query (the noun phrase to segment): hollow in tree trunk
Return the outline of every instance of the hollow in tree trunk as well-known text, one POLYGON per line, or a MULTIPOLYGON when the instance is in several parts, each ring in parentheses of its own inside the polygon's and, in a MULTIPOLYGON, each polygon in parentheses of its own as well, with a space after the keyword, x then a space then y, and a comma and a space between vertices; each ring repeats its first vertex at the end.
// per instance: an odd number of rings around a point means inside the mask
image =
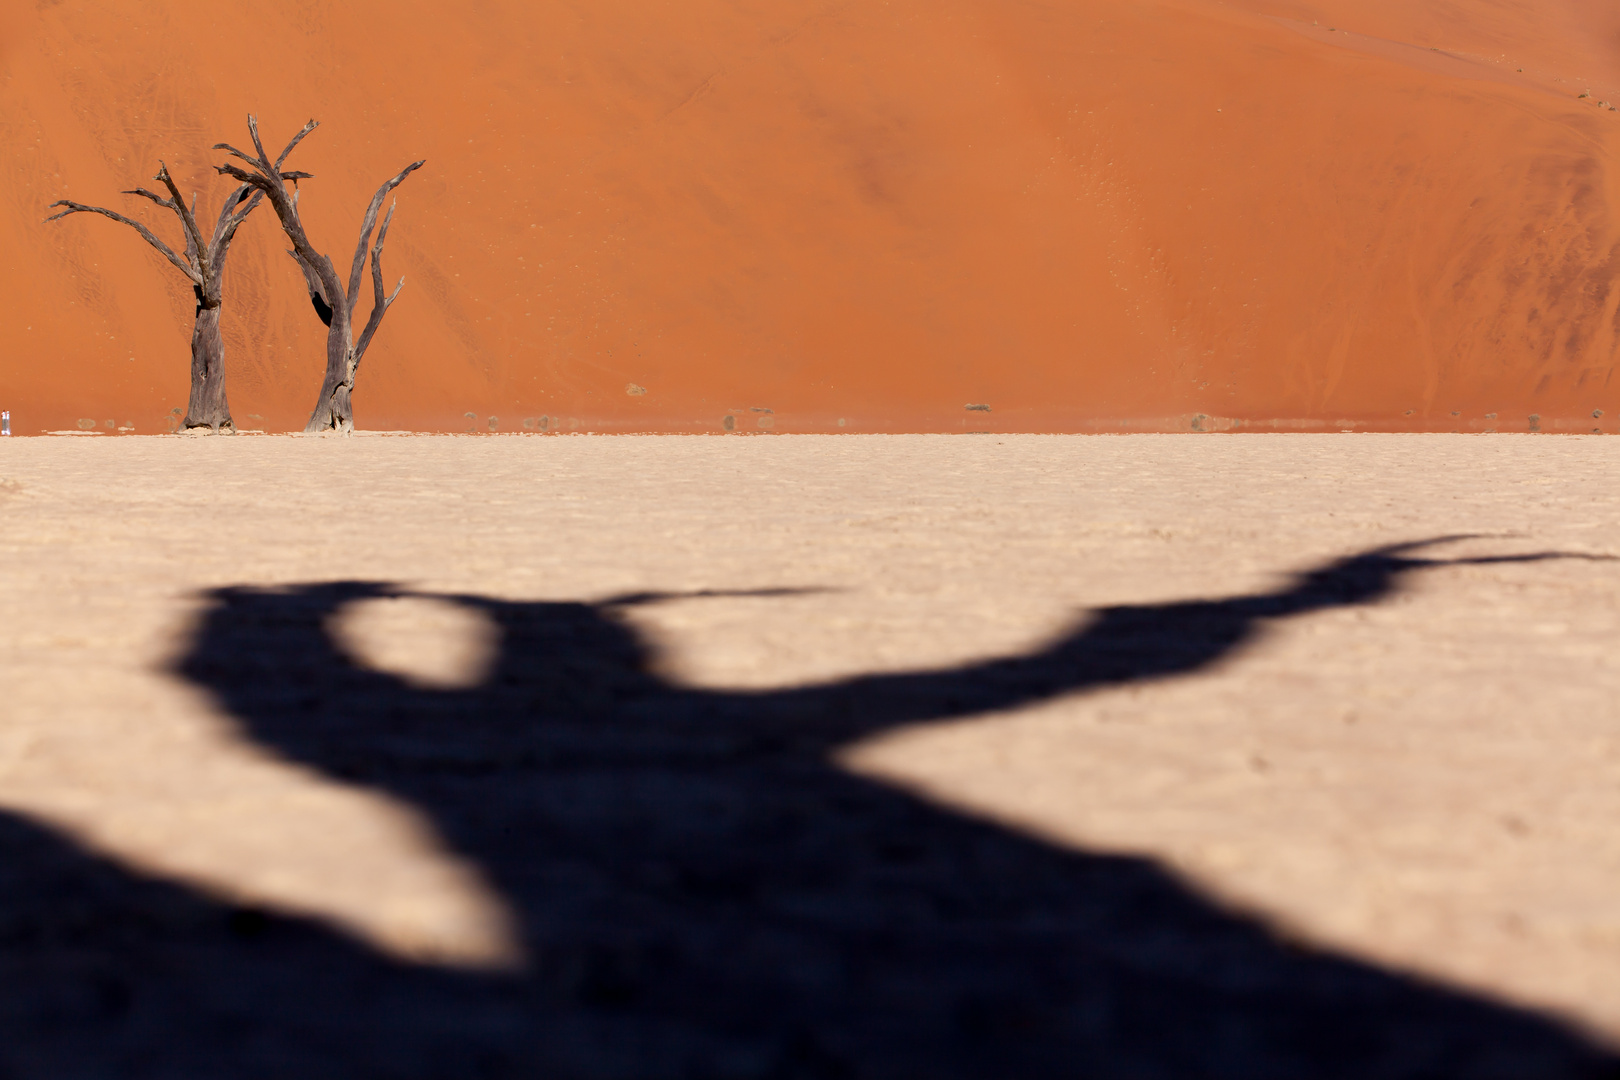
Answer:
POLYGON ((46 220, 53 221, 74 213, 97 213, 132 227, 191 281, 196 302, 192 342, 190 398, 183 428, 207 428, 216 433, 234 433, 225 388, 224 347, 220 329, 221 283, 226 256, 237 229, 263 198, 246 183, 235 189, 222 206, 212 237, 205 243, 196 220, 197 195, 188 207, 162 161, 156 178, 168 188, 168 198, 141 187, 124 193, 142 196, 174 212, 180 219, 186 240, 183 258, 140 223, 109 210, 62 199, 50 206, 68 208, 46 220))

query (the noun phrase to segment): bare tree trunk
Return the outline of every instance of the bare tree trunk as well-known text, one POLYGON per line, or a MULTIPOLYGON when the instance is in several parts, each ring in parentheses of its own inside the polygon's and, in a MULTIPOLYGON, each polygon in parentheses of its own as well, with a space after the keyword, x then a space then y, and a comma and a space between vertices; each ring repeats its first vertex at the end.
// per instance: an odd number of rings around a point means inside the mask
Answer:
POLYGON ((191 343, 192 362, 190 399, 183 425, 185 429, 208 427, 215 433, 234 433, 234 426, 227 403, 224 364, 224 347, 220 327, 221 308, 217 306, 198 306, 191 343))
POLYGON ((51 204, 68 208, 46 220, 50 222, 74 213, 97 213, 132 227, 191 282, 197 303, 191 346, 191 382, 189 406, 183 424, 184 429, 208 428, 215 433, 235 433, 225 392, 224 347, 220 329, 222 274, 228 251, 237 229, 262 199, 262 193, 255 191, 249 196, 251 185, 241 185, 224 201, 212 238, 205 242, 195 219, 196 194, 188 207, 162 161, 157 176, 170 193, 166 198, 141 187, 124 193, 142 196, 174 212, 180 219, 186 242, 183 258, 140 223, 109 210, 64 200, 51 204))
POLYGON ((311 119, 272 162, 260 139, 255 116, 248 116, 248 125, 257 157, 224 143, 215 145, 250 165, 249 171, 228 163, 216 167, 217 171, 256 189, 269 199, 293 247, 289 253, 304 273, 314 308, 328 327, 326 370, 319 396, 305 433, 338 432, 346 435, 354 431, 351 400, 357 369, 384 316, 403 286, 403 277, 391 295, 385 295, 380 260, 393 212, 392 205, 379 230, 376 219, 386 196, 425 162, 413 162, 379 188, 366 211, 346 290, 329 257, 314 251, 299 219, 296 182, 312 174, 280 170, 290 153, 319 124, 311 119), (357 342, 353 336, 353 320, 374 229, 377 237, 369 252, 375 302, 357 342), (293 181, 295 191, 289 194, 284 183, 293 181))
POLYGON ((332 431, 348 434, 353 430, 351 398, 356 367, 354 346, 352 340, 352 323, 345 304, 339 303, 333 310, 328 330, 326 370, 319 396, 305 431, 309 433, 332 431))

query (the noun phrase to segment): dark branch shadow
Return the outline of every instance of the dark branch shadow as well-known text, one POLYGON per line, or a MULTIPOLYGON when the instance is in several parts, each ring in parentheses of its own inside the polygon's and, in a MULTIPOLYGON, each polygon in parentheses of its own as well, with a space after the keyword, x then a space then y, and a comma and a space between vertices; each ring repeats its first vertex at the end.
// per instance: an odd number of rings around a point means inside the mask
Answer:
POLYGON ((329 638, 328 621, 347 603, 407 591, 364 581, 214 592, 179 672, 211 692, 252 738, 294 760, 421 807, 454 848, 479 864, 518 914, 531 966, 520 975, 476 975, 395 962, 314 924, 238 910, 112 868, 32 826, 0 818, 0 1077, 624 1077, 628 1078, 1513 1077, 1616 1076, 1616 1061, 1547 1019, 1340 957, 1304 951, 1198 896, 1147 860, 1073 853, 928 805, 830 766, 833 748, 895 725, 1011 707, 1085 689, 1192 673, 1230 656, 1272 620, 1384 599, 1404 574, 1427 566, 1565 558, 1554 553, 1462 560, 1419 559, 1415 543, 1371 551, 1306 573, 1278 591, 1223 600, 1107 608, 1040 651, 981 663, 770 692, 716 692, 673 685, 654 674, 654 656, 622 618, 625 607, 667 598, 649 593, 598 603, 512 603, 473 595, 448 598, 486 613, 501 630, 500 658, 487 683, 468 691, 427 691, 352 664, 329 638))

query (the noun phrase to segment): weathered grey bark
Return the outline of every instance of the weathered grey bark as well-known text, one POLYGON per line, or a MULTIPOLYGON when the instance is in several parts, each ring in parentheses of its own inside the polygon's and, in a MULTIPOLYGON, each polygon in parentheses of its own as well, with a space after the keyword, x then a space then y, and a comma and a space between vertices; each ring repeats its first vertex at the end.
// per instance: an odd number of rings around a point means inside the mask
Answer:
POLYGON ((190 399, 183 425, 185 429, 206 427, 217 433, 235 431, 226 396, 223 341, 220 330, 223 270, 229 246, 238 228, 262 199, 262 194, 243 183, 226 198, 211 238, 205 245, 195 216, 197 194, 188 206, 173 182, 164 163, 156 177, 170 192, 167 198, 141 187, 124 193, 142 196, 174 212, 180 219, 186 242, 183 258, 140 223, 109 210, 61 199, 50 206, 68 208, 46 220, 50 222, 74 213, 96 213, 129 225, 191 281, 196 302, 191 351, 191 376, 190 399))
POLYGON ((220 327, 220 307, 200 307, 196 310, 192 342, 192 377, 190 398, 183 427, 209 426, 213 431, 234 431, 226 395, 223 361, 224 347, 220 327))
POLYGON ((404 284, 403 276, 391 295, 385 295, 380 260, 393 209, 392 205, 379 230, 376 217, 386 196, 426 162, 415 161, 380 187, 365 213, 346 290, 329 257, 314 251, 299 218, 296 180, 310 178, 311 174, 280 169, 294 148, 319 125, 311 119, 273 162, 265 152, 254 116, 248 116, 248 125, 257 157, 223 143, 214 146, 249 164, 248 170, 229 163, 217 167, 218 172, 236 178, 267 196, 293 246, 290 253, 303 271, 314 308, 328 327, 326 368, 320 394, 305 431, 310 433, 334 431, 346 434, 353 431, 352 395, 357 369, 384 316, 404 284), (372 310, 357 342, 353 335, 353 318, 374 229, 377 237, 369 251, 374 293, 372 310), (295 184, 292 193, 285 188, 288 180, 295 184))

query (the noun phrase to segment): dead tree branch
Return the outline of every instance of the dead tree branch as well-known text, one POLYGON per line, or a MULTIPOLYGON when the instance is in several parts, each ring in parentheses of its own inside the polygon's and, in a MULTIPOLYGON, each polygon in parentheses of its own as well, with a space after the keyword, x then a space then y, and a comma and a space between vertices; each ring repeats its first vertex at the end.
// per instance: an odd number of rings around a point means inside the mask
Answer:
POLYGON ((395 204, 391 204, 389 210, 377 235, 377 239, 371 253, 371 265, 374 290, 373 308, 356 346, 355 364, 357 368, 371 340, 381 323, 383 316, 402 290, 404 282, 402 275, 392 294, 384 297, 384 282, 380 260, 387 232, 393 216, 395 204))
POLYGON ((157 237, 147 226, 111 210, 61 199, 50 206, 68 208, 46 219, 51 222, 75 213, 96 213, 132 227, 190 281, 196 298, 196 316, 192 344, 192 379, 190 400, 184 427, 208 427, 215 431, 234 430, 226 398, 223 365, 223 342, 219 330, 219 309, 222 303, 222 273, 228 249, 240 225, 260 202, 263 195, 244 183, 226 198, 212 236, 205 242, 195 216, 196 194, 188 206, 166 166, 162 161, 156 178, 169 192, 167 198, 141 186, 123 193, 147 199, 177 215, 186 241, 183 256, 157 237))
POLYGON ((91 206, 64 199, 50 204, 49 208, 68 207, 64 211, 47 218, 46 222, 55 221, 74 213, 97 213, 127 225, 134 229, 153 247, 161 253, 195 285, 202 286, 203 280, 200 269, 181 259, 170 247, 157 237, 144 225, 106 208, 91 206))
POLYGON ((393 207, 372 245, 378 212, 389 193, 426 162, 415 161, 382 185, 367 208, 352 263, 346 289, 329 257, 314 250, 299 215, 296 181, 311 178, 310 173, 281 170, 290 154, 319 124, 309 120, 273 161, 265 150, 254 115, 248 116, 248 126, 256 156, 222 142, 214 146, 247 166, 227 161, 215 169, 256 190, 269 200, 293 248, 288 252, 303 272, 313 307, 328 328, 326 371, 321 393, 305 431, 353 431, 351 396, 358 365, 399 290, 384 297, 379 261, 393 207), (373 308, 357 343, 353 335, 353 319, 369 253, 375 286, 373 308))

